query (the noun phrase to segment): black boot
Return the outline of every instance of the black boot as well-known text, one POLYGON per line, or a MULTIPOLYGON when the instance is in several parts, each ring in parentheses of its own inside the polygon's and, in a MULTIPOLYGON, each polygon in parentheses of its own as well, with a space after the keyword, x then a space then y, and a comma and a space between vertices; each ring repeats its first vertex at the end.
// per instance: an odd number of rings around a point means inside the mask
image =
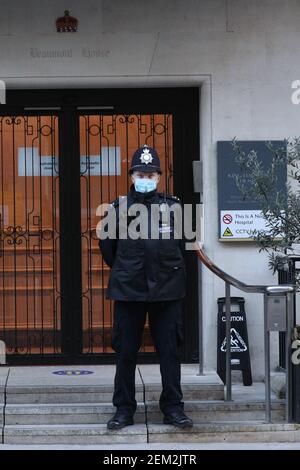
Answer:
POLYGON ((179 428, 189 428, 193 427, 193 421, 182 412, 184 411, 179 410, 177 411, 170 412, 164 416, 164 421, 163 419, 164 424, 168 424, 173 425, 179 428))
POLYGON ((120 429, 126 426, 133 425, 134 423, 133 417, 119 410, 115 414, 107 423, 107 427, 109 430, 120 429))

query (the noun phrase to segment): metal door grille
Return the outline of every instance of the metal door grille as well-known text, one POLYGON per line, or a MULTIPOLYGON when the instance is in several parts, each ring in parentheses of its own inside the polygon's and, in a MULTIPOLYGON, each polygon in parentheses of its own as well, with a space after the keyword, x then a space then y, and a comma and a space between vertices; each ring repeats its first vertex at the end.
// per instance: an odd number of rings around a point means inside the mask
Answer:
POLYGON ((8 354, 28 355, 52 353, 60 353, 60 284, 59 251, 60 247, 59 228, 59 204, 58 197, 59 185, 58 162, 58 116, 26 116, 0 116, 0 339, 5 341, 8 354))
MULTIPOLYGON (((96 226, 100 219, 96 215, 96 210, 99 204, 111 202, 119 196, 127 194, 130 184, 128 173, 132 155, 137 148, 145 144, 155 147, 160 155, 163 177, 160 182, 158 190, 173 192, 173 171, 172 114, 97 115, 86 114, 79 117, 80 123, 81 192, 81 221, 82 255, 83 344, 83 353, 106 353, 113 352, 111 348, 111 332, 113 321, 113 304, 105 298, 105 293, 109 275, 109 269, 100 255, 96 233, 96 226)), ((148 329, 146 327, 142 349, 143 352, 154 352, 148 329)))
MULTIPOLYGON (((199 157, 199 90, 195 88, 165 88, 126 90, 118 89, 7 90, 7 105, 2 105, 0 111, 0 340, 5 340, 9 364, 84 363, 109 363, 114 361, 111 346, 111 332, 113 320, 113 304, 105 299, 109 270, 100 256, 95 229, 100 218, 96 216, 97 206, 127 193, 130 183, 128 170, 133 152, 145 143, 156 148, 160 155, 163 173, 158 190, 173 193, 173 184, 178 195, 187 203, 197 202, 192 190, 191 162, 199 157), (176 170, 173 175, 173 163, 176 170)), ((191 255, 186 256, 188 278, 185 311, 189 320, 185 324, 185 341, 184 357, 187 362, 197 360, 197 330, 198 307, 197 260, 191 255)), ((151 340, 147 327, 140 357, 141 362, 155 361, 151 340)))

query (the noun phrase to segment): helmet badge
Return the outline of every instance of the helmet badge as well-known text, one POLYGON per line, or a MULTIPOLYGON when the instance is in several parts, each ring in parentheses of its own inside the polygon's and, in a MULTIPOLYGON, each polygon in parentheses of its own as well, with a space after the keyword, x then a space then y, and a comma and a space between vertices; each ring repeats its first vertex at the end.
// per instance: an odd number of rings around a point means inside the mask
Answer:
POLYGON ((147 145, 144 145, 143 150, 143 151, 140 157, 141 163, 147 164, 152 162, 153 158, 147 145))

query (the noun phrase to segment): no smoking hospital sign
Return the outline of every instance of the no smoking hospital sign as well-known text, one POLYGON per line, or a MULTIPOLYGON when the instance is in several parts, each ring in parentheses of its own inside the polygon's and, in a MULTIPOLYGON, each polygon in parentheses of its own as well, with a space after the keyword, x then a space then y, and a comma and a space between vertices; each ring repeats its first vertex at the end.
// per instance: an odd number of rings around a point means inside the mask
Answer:
POLYGON ((260 210, 232 210, 230 211, 221 211, 220 218, 220 237, 222 240, 229 239, 250 239, 253 235, 255 231, 263 230, 267 231, 265 220, 260 210))

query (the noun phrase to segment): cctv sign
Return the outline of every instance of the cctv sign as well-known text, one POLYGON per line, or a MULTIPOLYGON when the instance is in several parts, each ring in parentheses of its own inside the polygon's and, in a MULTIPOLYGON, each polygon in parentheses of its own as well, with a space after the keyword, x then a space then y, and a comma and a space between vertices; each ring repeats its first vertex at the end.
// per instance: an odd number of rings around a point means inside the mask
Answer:
POLYGON ((260 231, 262 230, 267 232, 266 222, 263 216, 261 211, 257 210, 230 210, 224 211, 224 210, 220 212, 220 237, 222 240, 243 239, 251 239, 255 231, 260 231))
MULTIPOLYGON (((262 214, 262 206, 259 200, 253 194, 245 198, 238 186, 237 182, 237 178, 243 176, 246 190, 250 183, 244 175, 234 153, 231 141, 218 141, 217 146, 217 163, 218 211, 219 241, 253 241, 254 232, 261 231, 269 232, 266 226, 266 221, 262 214)), ((255 151, 263 167, 266 168, 272 164, 273 154, 270 149, 266 147, 266 141, 237 141, 246 156, 250 152, 255 151)), ((283 165, 277 168, 277 174, 276 191, 284 194, 286 190, 287 171, 285 166, 283 165)), ((286 148, 286 142, 273 140, 271 143, 274 150, 286 148)))

